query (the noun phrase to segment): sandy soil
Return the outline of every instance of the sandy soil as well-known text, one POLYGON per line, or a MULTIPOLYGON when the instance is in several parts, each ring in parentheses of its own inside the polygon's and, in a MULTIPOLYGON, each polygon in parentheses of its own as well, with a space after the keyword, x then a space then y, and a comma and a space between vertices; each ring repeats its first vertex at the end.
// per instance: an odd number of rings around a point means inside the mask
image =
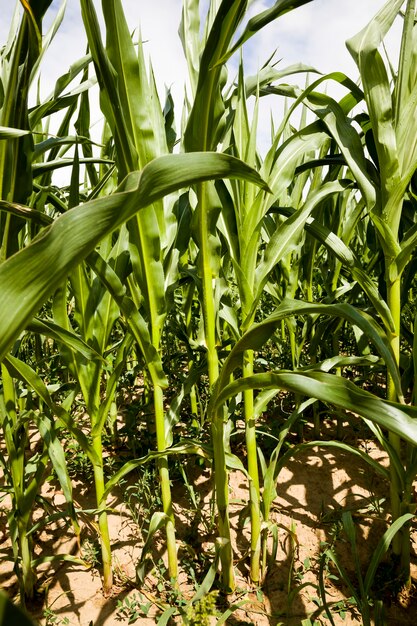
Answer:
MULTIPOLYGON (((231 516, 237 558, 236 567, 238 590, 234 596, 224 599, 224 607, 229 602, 239 606, 225 623, 235 626, 246 624, 258 626, 300 626, 305 619, 318 615, 316 624, 330 624, 323 612, 318 609, 318 557, 324 542, 333 546, 356 585, 350 546, 341 528, 341 512, 351 509, 356 524, 358 548, 364 569, 387 523, 383 499, 388 497, 388 485, 371 471, 365 463, 343 450, 315 447, 304 451, 291 459, 279 476, 278 495, 271 518, 278 526, 278 553, 269 568, 261 593, 251 589, 248 580, 247 558, 249 533, 247 523, 241 529, 238 519, 249 497, 245 475, 235 471, 230 474, 231 516)), ((135 573, 143 542, 141 530, 132 518, 126 500, 124 490, 115 491, 109 499, 109 520, 114 556, 115 583, 112 596, 106 599, 102 596, 100 575, 96 566, 87 571, 83 566, 66 563, 41 568, 38 578, 42 593, 30 609, 41 625, 53 626, 119 626, 129 621, 118 610, 118 603, 139 598, 135 585, 135 573)), ((210 549, 214 536, 201 521, 209 517, 209 502, 212 491, 209 471, 192 465, 194 461, 188 460, 188 469, 195 481, 195 488, 200 498, 199 521, 189 511, 186 491, 174 482, 175 506, 178 522, 178 551, 183 570, 180 579, 180 586, 184 597, 192 597, 193 591, 186 565, 201 560, 201 551, 210 549)), ((41 533, 37 539, 37 554, 77 553, 77 545, 69 530, 61 523, 41 533)), ((415 624, 416 605, 413 597, 409 608, 402 608, 399 602, 393 601, 386 622, 393 625, 415 624)), ((161 581, 150 575, 143 590, 142 603, 155 599, 160 602, 169 595, 169 583, 162 590, 161 581)), ((326 594, 328 603, 337 603, 350 595, 341 582, 325 577, 326 594)), ((13 596, 16 592, 16 581, 9 561, 0 562, 0 584, 13 596)), ((74 489, 77 505, 84 509, 93 508, 93 496, 84 483, 77 483, 74 489)), ((83 515, 84 557, 88 547, 94 554, 94 523, 83 515)), ((343 614, 333 613, 334 624, 361 625, 360 615, 353 609, 343 614)), ((59 507, 63 505, 63 494, 50 482, 42 496, 59 507)), ((0 551, 10 551, 4 512, 6 504, 4 500, 1 519, 0 551)), ((385 455, 372 443, 361 442, 362 448, 376 460, 386 465, 385 455)), ((152 605, 147 617, 142 613, 134 623, 145 626, 157 623, 158 610, 152 605)), ((417 578, 415 553, 417 532, 412 530, 413 577, 417 578)), ((155 542, 154 561, 164 557, 162 539, 155 542)), ((182 622, 172 619, 172 624, 182 622)))

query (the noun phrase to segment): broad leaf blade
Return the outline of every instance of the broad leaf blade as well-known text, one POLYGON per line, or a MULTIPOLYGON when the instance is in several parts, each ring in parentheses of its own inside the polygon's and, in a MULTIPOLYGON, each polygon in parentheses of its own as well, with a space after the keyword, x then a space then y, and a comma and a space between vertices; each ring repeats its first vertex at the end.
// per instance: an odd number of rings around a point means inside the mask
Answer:
POLYGON ((0 311, 0 357, 4 356, 13 341, 32 318, 39 308, 62 283, 72 269, 92 251, 101 239, 129 219, 139 210, 167 194, 196 182, 225 177, 243 177, 265 187, 260 175, 240 161, 223 154, 205 153, 195 154, 167 155, 154 160, 140 172, 134 172, 126 177, 118 192, 109 197, 96 199, 75 208, 62 215, 31 244, 0 265, 0 283, 2 287, 3 306, 0 311))
POLYGON ((361 389, 349 381, 339 376, 319 372, 292 372, 282 371, 274 373, 257 374, 243 379, 239 379, 228 385, 212 400, 210 410, 215 411, 229 398, 248 389, 284 389, 300 395, 317 398, 317 399, 354 413, 375 423, 417 446, 417 408, 386 401, 372 394, 361 389))

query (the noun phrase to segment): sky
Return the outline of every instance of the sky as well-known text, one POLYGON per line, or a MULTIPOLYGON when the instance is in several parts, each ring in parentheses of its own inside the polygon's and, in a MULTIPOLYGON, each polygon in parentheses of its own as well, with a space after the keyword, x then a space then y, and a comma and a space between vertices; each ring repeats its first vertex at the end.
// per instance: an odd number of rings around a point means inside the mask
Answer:
MULTIPOLYGON (((283 16, 258 33, 244 47, 244 66, 247 75, 255 74, 276 49, 276 59, 281 59, 278 69, 300 62, 313 66, 322 72, 343 71, 356 81, 358 74, 356 67, 345 45, 345 41, 363 28, 384 4, 384 0, 315 0, 283 16)), ((152 60, 160 96, 164 97, 165 85, 171 86, 177 108, 177 119, 179 119, 186 79, 186 66, 178 33, 181 15, 182 0, 122 0, 127 20, 132 31, 140 26, 146 50, 152 60)), ((68 0, 63 22, 42 63, 41 70, 41 94, 44 99, 53 89, 56 79, 68 69, 85 51, 86 42, 81 19, 79 0, 68 0)), ((5 42, 15 3, 11 0, 0 0, 0 46, 5 42)), ((388 38, 388 47, 394 58, 399 46, 400 24, 395 24, 388 38)), ((256 14, 273 5, 276 0, 252 0, 250 14, 256 14)), ((62 0, 54 0, 49 11, 50 18, 54 16, 62 4, 62 0)), ((239 57, 239 53, 231 60, 231 73, 235 70, 239 57)), ((102 3, 96 0, 97 11, 102 3)), ((207 1, 203 0, 201 6, 207 6, 207 1)), ((298 76, 295 81, 304 81, 298 76)), ((100 116, 98 109, 96 115, 100 116)))

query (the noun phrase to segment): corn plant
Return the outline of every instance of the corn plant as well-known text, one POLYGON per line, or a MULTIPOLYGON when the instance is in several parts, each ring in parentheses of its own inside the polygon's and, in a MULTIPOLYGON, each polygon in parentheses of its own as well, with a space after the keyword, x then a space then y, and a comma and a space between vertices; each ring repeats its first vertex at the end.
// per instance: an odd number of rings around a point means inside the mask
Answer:
MULTIPOLYGON (((65 454, 60 439, 60 429, 53 416, 57 414, 63 416, 65 412, 62 407, 56 407, 46 386, 30 366, 14 356, 8 355, 2 364, 2 390, 0 396, 0 415, 8 462, 2 455, 2 465, 6 480, 5 490, 11 494, 12 506, 8 519, 16 569, 20 586, 21 603, 34 598, 37 567, 41 564, 61 560, 66 560, 85 565, 82 559, 68 555, 46 555, 35 559, 33 553, 33 532, 40 527, 33 523, 32 516, 43 483, 45 479, 48 460, 52 463, 64 494, 67 504, 67 513, 71 519, 78 542, 80 531, 74 506, 71 481, 68 473, 65 454), (36 452, 30 438, 33 434, 33 425, 42 437, 42 452, 36 452), (33 390, 36 394, 38 399, 38 407, 33 397, 33 390), (28 449, 32 453, 28 459, 28 449)), ((56 514, 47 514, 44 521, 45 524, 52 522, 56 514)), ((85 345, 86 353, 92 354, 85 345)))
MULTIPOLYGON (((411 179, 417 166, 415 139, 415 121, 411 112, 416 88, 415 60, 415 2, 409 0, 406 4, 399 60, 392 90, 388 69, 378 49, 402 6, 401 2, 387 3, 369 25, 348 42, 348 47, 359 69, 369 116, 369 131, 372 136, 375 151, 372 155, 378 182, 376 199, 370 215, 374 228, 383 251, 386 295, 386 299, 394 324, 388 335, 398 363, 400 359, 401 325, 401 283, 403 274, 415 251, 415 226, 402 234, 400 226, 401 220, 405 213, 405 203, 411 179)), ((415 448, 410 448, 404 460, 401 450, 401 437, 391 433, 389 441, 391 453, 391 504, 394 521, 409 511, 410 497, 409 485, 415 472, 415 448), (400 463, 405 469, 405 474, 397 469, 400 463)), ((409 578, 409 534, 405 528, 393 541, 393 550, 401 559, 401 566, 409 578)), ((387 399, 403 401, 402 394, 398 395, 392 377, 388 375, 387 399)))
MULTIPOLYGON (((32 599, 37 576, 36 569, 40 564, 64 560, 86 565, 82 559, 69 555, 46 555, 36 558, 32 555, 33 534, 42 526, 66 514, 64 513, 47 513, 42 524, 33 522, 32 515, 40 494, 41 487, 45 479, 48 462, 53 466, 67 502, 67 514, 70 519, 79 545, 80 532, 64 450, 60 440, 62 424, 71 422, 65 407, 71 406, 73 399, 72 391, 60 404, 54 403, 51 393, 57 389, 49 389, 29 364, 9 353, 2 362, 2 389, 0 395, 0 414, 7 456, 1 458, 6 481, 5 490, 10 494, 13 507, 8 516, 16 569, 20 586, 22 605, 28 599, 32 599), (32 441, 36 432, 40 434, 42 451, 36 451, 39 445, 32 441)), ((50 322, 37 319, 30 324, 29 333, 40 333, 51 340, 57 340, 75 353, 82 354, 84 358, 95 360, 98 355, 75 335, 64 331, 50 322)), ((83 441, 83 433, 74 429, 79 439, 83 441)), ((14 351, 20 352, 18 341, 14 351)))
MULTIPOLYGON (((182 26, 182 39, 189 67, 194 98, 184 134, 184 147, 185 151, 212 150, 224 139, 226 120, 226 110, 223 91, 226 79, 225 61, 255 33, 268 23, 305 2, 276 2, 274 6, 249 20, 242 34, 233 45, 232 39, 244 17, 248 3, 223 0, 215 14, 211 4, 208 18, 205 44, 201 50, 201 57, 198 61, 198 2, 184 2, 182 26), (193 26, 193 33, 189 40, 184 25, 193 26)), ((196 188, 197 202, 195 213, 195 239, 199 246, 198 263, 198 274, 201 281, 201 300, 210 387, 215 384, 219 375, 219 360, 217 350, 218 338, 216 334, 216 281, 219 275, 218 237, 216 231, 220 200, 212 183, 205 183, 196 188)), ((221 546, 222 582, 226 588, 233 589, 235 584, 228 512, 228 475, 225 458, 226 447, 224 423, 227 417, 223 409, 218 414, 212 413, 212 438, 218 514, 218 529, 221 546)), ((259 578, 259 567, 254 564, 259 561, 259 488, 257 476, 256 451, 253 457, 253 443, 254 423, 250 415, 251 410, 249 397, 247 397, 247 422, 253 425, 247 435, 251 443, 250 461, 253 538, 252 577, 256 582, 259 578)), ((244 156, 255 160, 249 150, 244 156)), ((249 356, 246 367, 251 368, 249 356)))
MULTIPOLYGON (((118 309, 107 290, 99 285, 99 279, 95 276, 88 276, 85 265, 81 264, 69 275, 74 305, 74 318, 78 325, 79 332, 86 342, 94 347, 97 354, 96 358, 89 361, 73 352, 61 349, 62 355, 67 362, 71 373, 79 385, 90 421, 91 444, 83 447, 93 465, 98 515, 99 532, 102 552, 103 580, 103 592, 108 595, 112 586, 111 547, 107 520, 106 501, 102 497, 105 487, 102 439, 111 404, 114 400, 118 378, 123 367, 131 344, 132 335, 128 334, 115 351, 109 346, 109 337, 119 313, 118 309), (114 357, 112 368, 109 367, 109 352, 114 357)), ((67 316, 66 299, 67 293, 64 286, 54 294, 54 318, 62 328, 71 329, 71 324, 67 316)), ((107 242, 103 241, 101 253, 107 242)))
MULTIPOLYGON (((26 284, 27 287, 35 278, 40 281, 32 293, 36 297, 33 303, 33 310, 29 312, 26 295, 19 316, 15 307, 16 302, 11 293, 7 293, 7 281, 12 289, 17 286, 15 270, 11 269, 10 280, 2 279, 3 293, 9 308, 9 315, 13 310, 14 328, 5 320, 9 328, 9 336, 3 335, 4 342, 2 352, 4 356, 22 330, 30 321, 33 315, 45 300, 55 292, 54 307, 56 318, 64 332, 69 330, 69 323, 66 318, 65 303, 65 283, 67 276, 71 274, 71 283, 75 298, 81 331, 87 341, 93 344, 99 351, 89 364, 70 351, 67 351, 72 367, 83 393, 91 419, 93 441, 90 445, 81 431, 74 426, 69 415, 50 403, 51 410, 57 414, 80 444, 89 457, 95 470, 97 501, 97 505, 101 512, 99 517, 103 550, 104 580, 104 588, 107 593, 111 587, 111 555, 106 520, 101 444, 101 434, 106 420, 109 404, 114 394, 117 376, 111 376, 107 384, 108 391, 104 403, 99 396, 99 391, 103 368, 103 354, 118 306, 128 320, 133 334, 144 354, 153 380, 164 381, 160 360, 142 317, 135 310, 134 304, 125 293, 125 288, 107 261, 101 256, 90 256, 101 239, 116 229, 136 213, 142 202, 144 208, 153 202, 157 202, 164 195, 195 180, 209 178, 216 173, 208 167, 204 172, 204 162, 207 166, 212 159, 223 164, 223 173, 227 175, 234 173, 228 168, 239 163, 227 157, 213 155, 201 155, 197 162, 193 159, 195 176, 188 178, 188 165, 183 170, 183 174, 178 176, 181 169, 180 162, 191 162, 190 157, 173 157, 175 164, 170 167, 168 161, 160 161, 161 169, 156 161, 149 167, 155 171, 146 184, 142 174, 133 173, 129 181, 140 188, 145 183, 134 200, 131 193, 130 183, 127 183, 127 195, 132 201, 130 212, 117 216, 118 207, 127 207, 123 191, 118 203, 111 200, 107 207, 110 212, 107 219, 100 207, 103 199, 106 205, 110 198, 91 200, 93 207, 98 204, 94 218, 91 214, 93 231, 84 219, 80 220, 76 207, 65 213, 57 221, 57 225, 53 222, 50 228, 55 234, 45 248, 45 235, 48 240, 47 231, 31 245, 38 249, 36 256, 40 253, 44 260, 39 259, 39 265, 26 284), (93 290, 93 285, 88 284, 85 267, 78 265, 89 253, 91 266, 117 300, 117 306, 110 299, 109 292, 102 293, 97 311, 94 309, 90 294, 93 290), (58 225, 60 220, 65 222, 69 219, 66 233, 74 235, 73 246, 66 240, 68 255, 62 255, 61 240, 65 235, 58 225), (81 226, 80 232, 89 233, 90 242, 80 240, 73 229, 76 222, 81 226), (102 326, 92 324, 101 313, 110 314, 109 321, 102 326), (54 266, 57 271, 54 278, 50 272, 54 245, 59 266, 54 266)), ((3 205, 6 222, 14 217, 15 205, 10 201, 3 205)), ((26 589, 27 596, 31 594, 32 579, 28 562, 29 557, 25 557, 24 564, 28 571, 26 589)), ((8 141, 12 146, 17 133, 3 130, 3 146, 8 141)), ((76 175, 72 189, 72 197, 76 205, 79 196, 77 192, 78 180, 76 175)), ((48 104, 37 117, 31 120, 38 125, 42 115, 53 106, 48 104)), ((119 176, 134 168, 126 165, 121 161, 119 176)), ((70 73, 71 77, 86 65, 84 60, 70 73)), ((2 270, 6 269, 8 262, 15 263, 18 255, 1 265, 2 270)), ((119 240, 123 245, 126 233, 122 228, 119 240)), ((242 166, 249 176, 256 176, 249 168, 242 166)), ((20 254, 27 254, 31 246, 20 250, 20 254)), ((3 237, 3 250, 7 248, 7 240, 3 237)), ((123 359, 116 364, 116 373, 120 368, 123 359)), ((24 259, 21 277, 25 280, 24 259)), ((5 405, 9 406, 11 397, 7 396, 5 405)), ((84 210, 89 208, 85 204, 78 208, 84 210)), ((69 78, 61 81, 61 89, 69 78)), ((25 291, 26 287, 21 283, 20 287, 25 291)), ((5 371, 4 380, 9 380, 5 371)), ((105 254, 105 243, 101 251, 105 254)), ((159 448, 166 446, 159 442, 159 448)), ((77 174, 77 166, 72 169, 77 174)), ((159 394, 159 407, 162 399, 159 394)), ((49 171, 55 163, 51 162, 49 171)), ((9 231, 5 227, 4 234, 9 231)), ((45 202, 40 196, 40 202, 45 202)), ((170 549, 172 553, 172 540, 170 549)))
MULTIPOLYGON (((278 293, 273 274, 277 265, 289 265, 294 251, 302 246, 304 227, 312 211, 329 197, 344 190, 338 183, 325 184, 313 194, 315 188, 310 188, 309 200, 304 203, 301 198, 301 192, 307 180, 307 174, 291 189, 297 167, 312 156, 327 140, 326 135, 313 129, 302 129, 297 133, 283 133, 286 128, 284 123, 275 136, 272 146, 261 167, 261 171, 271 190, 270 194, 261 193, 252 185, 235 182, 230 185, 230 190, 223 184, 220 192, 223 205, 222 219, 239 293, 240 308, 237 335, 241 335, 253 322, 259 307, 264 289, 268 285, 270 292, 280 299, 284 296, 278 293), (276 203, 284 205, 292 200, 299 208, 286 220, 272 220, 269 214, 272 206, 276 203), (259 254, 261 246, 266 248, 259 254)), ((256 426, 253 392, 247 389, 244 393, 246 440, 251 499, 251 577, 254 582, 258 582, 260 578, 261 530, 261 525, 268 522, 261 514, 261 499, 257 457, 256 426)), ((241 69, 233 108, 235 119, 230 140, 233 153, 254 164, 259 160, 255 142, 257 118, 256 107, 252 127, 249 126, 246 105, 245 83, 241 69)), ((272 67, 265 69, 259 89, 274 77, 280 79, 293 72, 294 67, 279 72, 272 67)), ((245 375, 249 377, 253 374, 254 352, 250 349, 243 354, 242 368, 245 375)), ((287 280, 286 287, 288 296, 291 292, 287 280)), ((247 80, 247 87, 251 90, 251 81, 247 80)), ((302 71, 308 69, 301 66, 296 71, 302 71)))
MULTIPOLYGON (((406 6, 400 56, 396 72, 390 78, 391 66, 383 60, 379 49, 403 3, 398 2, 386 4, 368 26, 348 42, 348 47, 359 68, 363 92, 343 79, 350 92, 338 104, 315 90, 321 78, 304 91, 291 88, 277 89, 276 93, 286 93, 304 101, 323 121, 339 150, 339 157, 347 167, 345 175, 354 179, 363 197, 354 203, 353 210, 344 232, 332 232, 340 240, 334 252, 339 261, 339 271, 332 272, 333 290, 337 283, 340 267, 349 267, 356 280, 361 270, 359 283, 383 322, 384 331, 393 348, 398 368, 400 361, 401 329, 401 303, 406 295, 401 286, 405 270, 414 257, 415 246, 414 221, 409 222, 407 207, 410 182, 416 167, 413 123, 410 117, 415 86, 414 57, 414 31, 415 3, 409 2, 406 6), (373 255, 370 234, 382 247, 383 273, 379 278, 379 292, 368 276, 364 281, 363 270, 369 271, 370 276, 378 267, 380 253, 374 249, 373 255), (356 133, 349 116, 354 106, 362 100, 366 103, 367 113, 358 117, 364 133, 356 133), (355 242, 354 225, 361 233, 360 218, 367 227, 362 244, 355 242), (347 256, 345 245, 357 247, 358 259, 350 249, 347 256)), ((413 444, 404 457, 401 452, 401 435, 390 432, 388 441, 378 428, 375 434, 387 450, 391 459, 391 505, 394 520, 410 510, 410 485, 415 474, 413 444)), ((409 578, 409 548, 408 525, 405 524, 393 541, 393 551, 401 561, 401 568, 409 578)), ((404 390, 396 383, 388 372, 388 400, 404 402, 404 390)), ((314 217, 316 237, 319 219, 314 217)), ((320 239, 324 244, 323 231, 320 239)))
MULTIPOLYGON (((102 45, 93 5, 90 1, 82 3, 84 21, 98 74, 104 111, 107 116, 116 143, 119 177, 127 172, 144 167, 149 161, 168 152, 164 121, 153 79, 147 80, 142 48, 139 43, 139 56, 136 55, 123 14, 121 3, 103 3, 103 12, 108 32, 106 54, 102 45), (117 77, 117 82, 110 68, 110 64, 117 77)), ((161 333, 168 308, 165 288, 171 287, 177 276, 164 272, 163 255, 167 237, 165 223, 171 221, 173 217, 161 201, 147 207, 128 223, 129 239, 129 251, 131 255, 133 272, 129 285, 136 307, 143 307, 148 325, 146 331, 150 336, 155 355, 160 352, 161 333)), ((160 457, 158 461, 159 466, 164 514, 166 521, 167 545, 170 577, 176 579, 178 574, 174 523, 167 458, 160 457)), ((172 438, 164 412, 163 390, 166 385, 165 375, 155 375, 157 370, 154 366, 150 371, 153 388, 153 396, 158 451, 163 451, 171 444, 172 438)), ((204 150, 208 147, 203 145, 200 149, 204 150)))
MULTIPOLYGON (((348 42, 348 47, 358 65, 363 89, 362 93, 344 81, 349 90, 348 94, 338 105, 327 97, 313 92, 314 84, 301 96, 322 120, 339 148, 340 155, 347 166, 347 175, 355 180, 362 196, 353 212, 346 230, 334 251, 342 265, 348 266, 382 321, 384 330, 394 352, 396 363, 399 368, 401 330, 400 316, 401 306, 401 282, 404 270, 413 258, 415 247, 414 224, 402 234, 401 218, 407 216, 404 208, 411 178, 416 167, 413 132, 405 138, 405 127, 410 128, 411 103, 415 80, 413 63, 414 47, 413 30, 415 11, 415 4, 407 2, 398 68, 391 88, 389 72, 378 49, 403 4, 399 2, 386 4, 366 28, 348 42), (345 245, 355 245, 353 240, 354 226, 366 210, 376 237, 383 251, 384 275, 378 279, 386 300, 367 277, 364 281, 363 270, 371 273, 378 259, 378 252, 369 259, 368 229, 364 246, 357 245, 359 260, 349 249, 347 256, 345 245), (357 102, 363 99, 369 112, 362 118, 363 136, 355 131, 348 116, 357 102), (361 258, 365 246, 365 258, 361 258)), ((403 460, 400 449, 401 434, 390 432, 388 442, 378 429, 377 436, 389 453, 391 460, 391 505, 394 520, 409 511, 411 504, 409 486, 415 474, 414 452, 412 448, 403 460)), ((393 551, 401 560, 401 567, 409 577, 409 538, 406 524, 393 541, 393 551)), ((404 402, 404 390, 395 382, 390 370, 388 376, 388 400, 404 402)))
MULTIPOLYGON (((0 209, 1 248, 0 257, 2 261, 15 252, 43 226, 49 222, 49 217, 27 206, 33 190, 33 163, 35 159, 35 139, 30 130, 28 103, 28 93, 39 63, 63 17, 64 4, 43 42, 42 39, 42 21, 51 2, 44 2, 33 7, 22 3, 24 10, 22 17, 16 8, 7 44, 1 51, 0 62, 0 79, 2 86, 2 96, 0 104, 0 126, 2 130, 0 138, 0 209)), ((32 410, 30 384, 26 379, 37 375, 14 355, 9 355, 2 364, 1 421, 9 463, 3 459, 3 466, 14 509, 8 517, 20 587, 22 602, 33 597, 36 578, 36 564, 33 558, 31 527, 33 509, 42 484, 49 455, 57 472, 69 507, 75 530, 79 533, 74 511, 71 485, 66 467, 64 455, 51 414, 40 405, 36 413, 32 410), (29 439, 30 426, 35 422, 44 441, 42 454, 32 456, 36 471, 30 471, 25 455, 26 447, 30 448, 29 439), (22 391, 17 382, 16 377, 28 385, 26 402, 20 395, 22 391)), ((18 351, 17 343, 14 352, 18 351)))
POLYGON ((329 548, 325 550, 321 558, 320 575, 320 591, 326 613, 331 623, 335 624, 329 607, 326 601, 326 595, 323 577, 324 564, 326 560, 334 563, 342 580, 348 587, 361 614, 364 626, 370 626, 373 622, 377 626, 381 626, 386 622, 380 610, 380 602, 378 598, 374 599, 374 617, 372 621, 371 608, 373 591, 372 587, 375 581, 375 576, 378 566, 401 527, 412 519, 413 515, 409 513, 405 514, 393 522, 381 538, 369 564, 364 577, 362 573, 362 565, 356 541, 356 531, 351 513, 347 511, 342 514, 342 521, 344 529, 351 547, 352 557, 355 570, 356 581, 352 581, 333 549, 329 548))

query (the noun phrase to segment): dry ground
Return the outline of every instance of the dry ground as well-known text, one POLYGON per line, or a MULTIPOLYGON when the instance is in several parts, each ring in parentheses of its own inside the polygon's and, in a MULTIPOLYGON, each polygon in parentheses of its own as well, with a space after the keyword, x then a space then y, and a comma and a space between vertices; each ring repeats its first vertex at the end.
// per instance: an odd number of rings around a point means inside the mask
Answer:
MULTIPOLYGON (((332 544, 355 582, 350 546, 341 529, 341 512, 351 508, 356 523, 359 552, 365 567, 385 527, 384 502, 388 486, 361 461, 344 451, 321 447, 306 450, 293 458, 281 472, 273 517, 279 528, 279 544, 277 556, 269 570, 262 590, 257 592, 249 587, 247 566, 248 534, 247 524, 240 528, 239 516, 248 497, 247 483, 243 474, 234 471, 230 476, 233 534, 237 557, 236 567, 238 590, 233 598, 223 598, 223 611, 229 601, 239 606, 225 623, 235 626, 246 624, 258 626, 300 626, 303 620, 316 615, 318 624, 331 624, 318 608, 318 557, 323 543, 332 544)), ((109 497, 109 520, 114 552, 115 582, 113 595, 109 598, 102 597, 99 571, 94 567, 89 570, 66 562, 40 571, 39 581, 43 593, 30 609, 40 624, 50 626, 120 626, 128 623, 128 619, 118 612, 118 603, 138 598, 138 591, 135 587, 135 572, 143 541, 140 529, 131 516, 126 500, 126 485, 109 497)), ((209 506, 212 487, 208 470, 192 466, 192 459, 187 461, 200 501, 197 520, 189 505, 189 500, 180 481, 174 483, 175 505, 178 522, 179 557, 182 568, 180 582, 182 598, 190 598, 194 592, 189 573, 194 561, 201 563, 201 554, 211 549, 214 536, 201 520, 209 519, 209 506)), ((37 539, 37 553, 77 553, 77 545, 68 528, 61 525, 42 533, 37 539)), ((386 622, 393 626, 404 624, 415 625, 416 605, 414 597, 407 609, 393 598, 386 622)), ((151 573, 143 590, 142 602, 172 600, 174 592, 151 573)), ((326 577, 326 593, 328 603, 338 603, 348 597, 347 589, 338 581, 326 577)), ((13 596, 18 587, 9 561, 0 562, 0 585, 13 596)), ((84 483, 75 483, 74 491, 78 506, 83 509, 94 508, 93 496, 84 483)), ((84 555, 94 556, 94 523, 83 516, 84 555)), ((333 613, 334 624, 361 625, 361 618, 352 606, 347 612, 333 613)), ((59 507, 63 505, 63 495, 49 482, 42 496, 59 507)), ((157 623, 158 610, 153 604, 147 617, 142 612, 133 623, 145 626, 157 623)), ((372 443, 364 441, 360 445, 375 459, 386 465, 385 454, 372 443)), ((4 515, 1 519, 0 551, 11 551, 4 515)), ((165 558, 162 539, 155 543, 154 561, 165 558)), ((417 532, 412 530, 413 577, 417 579, 415 554, 417 532)), ((382 576, 378 584, 380 589, 387 583, 387 598, 392 584, 382 576)), ((175 618, 172 623, 181 623, 181 618, 175 618)))

